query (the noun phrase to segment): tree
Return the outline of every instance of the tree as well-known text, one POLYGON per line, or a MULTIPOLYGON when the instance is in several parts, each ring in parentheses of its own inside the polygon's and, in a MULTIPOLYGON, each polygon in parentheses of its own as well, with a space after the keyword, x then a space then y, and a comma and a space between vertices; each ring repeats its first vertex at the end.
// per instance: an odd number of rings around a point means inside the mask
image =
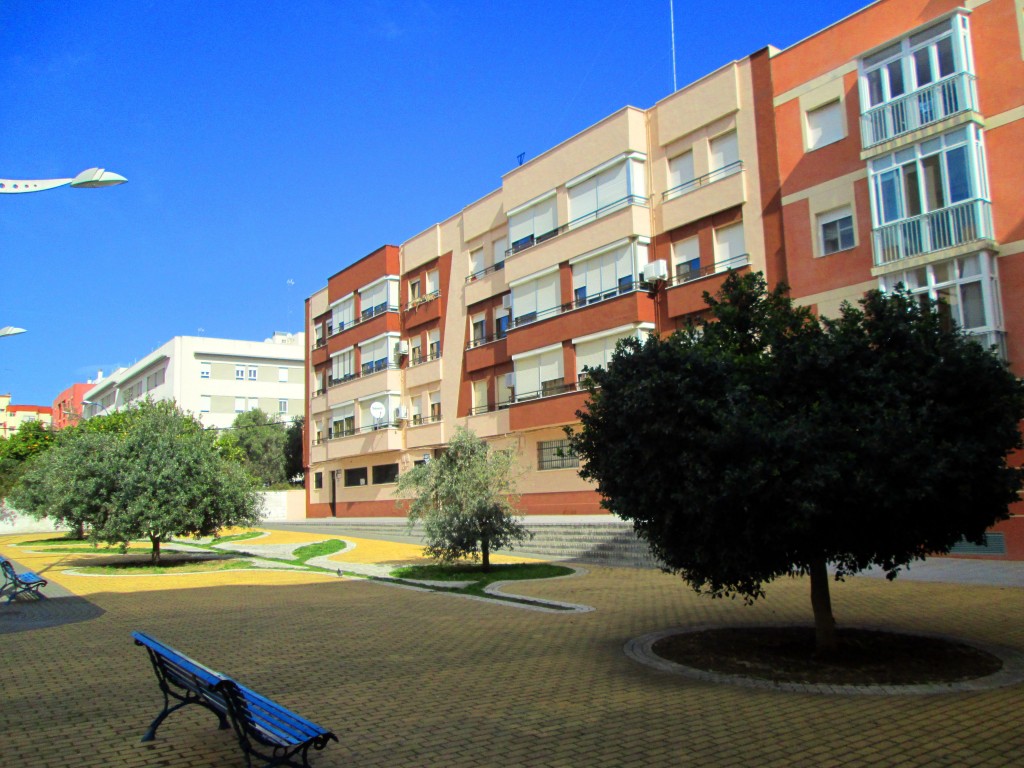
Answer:
POLYGON ((37 517, 50 517, 59 522, 86 525, 92 539, 126 546, 133 539, 148 538, 152 545, 152 560, 159 563, 161 543, 175 536, 211 536, 225 526, 258 524, 263 503, 252 477, 238 463, 224 457, 216 445, 215 435, 171 402, 142 402, 118 415, 118 428, 107 430, 98 426, 69 431, 55 447, 32 462, 11 495, 16 506, 37 517))
POLYGON ((422 519, 427 543, 425 553, 444 562, 451 562, 464 557, 482 560, 482 571, 490 571, 490 554, 492 550, 512 547, 532 537, 516 515, 514 478, 511 473, 516 459, 512 450, 491 451, 488 444, 469 430, 459 427, 442 455, 413 468, 399 477, 397 493, 415 495, 406 502, 410 525, 422 519))
POLYGON ((891 295, 871 291, 857 309, 845 304, 838 319, 818 321, 808 309, 795 307, 782 286, 769 293, 760 274, 728 275, 717 298, 704 294, 713 319, 665 338, 621 342, 607 369, 589 370, 588 398, 577 434, 570 433, 571 447, 585 462, 580 475, 596 481, 606 509, 629 521, 669 572, 678 573, 698 591, 717 597, 738 595, 750 602, 764 596, 764 584, 782 575, 809 575, 818 651, 830 652, 836 643, 827 567, 834 566, 837 580, 876 564, 892 579, 913 560, 948 551, 962 537, 978 542, 988 527, 1005 517, 1022 484, 1021 470, 1008 466, 1007 455, 1022 446, 1018 425, 1024 414, 1024 389, 1000 359, 951 326, 942 307, 900 291, 891 295))
POLYGON ((48 450, 54 442, 55 434, 40 421, 30 421, 22 424, 20 428, 8 437, 0 440, 0 501, 4 498, 16 484, 26 468, 26 462, 31 458, 48 450))
POLYGON ((287 479, 292 483, 295 478, 304 474, 305 470, 303 457, 304 431, 305 419, 302 415, 293 420, 287 429, 287 440, 285 444, 285 471, 287 479))
POLYGON ((245 456, 244 463, 249 472, 266 486, 286 482, 288 478, 285 467, 285 450, 287 435, 284 426, 259 409, 254 409, 237 415, 232 425, 232 435, 245 456))

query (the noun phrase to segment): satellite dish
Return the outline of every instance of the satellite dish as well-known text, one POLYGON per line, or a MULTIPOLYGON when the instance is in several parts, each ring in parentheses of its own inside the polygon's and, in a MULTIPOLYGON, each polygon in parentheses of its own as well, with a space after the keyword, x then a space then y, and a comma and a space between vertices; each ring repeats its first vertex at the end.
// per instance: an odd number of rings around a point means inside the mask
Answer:
POLYGON ((371 404, 370 409, 371 416, 377 421, 383 420, 386 414, 386 407, 382 402, 376 401, 371 404))

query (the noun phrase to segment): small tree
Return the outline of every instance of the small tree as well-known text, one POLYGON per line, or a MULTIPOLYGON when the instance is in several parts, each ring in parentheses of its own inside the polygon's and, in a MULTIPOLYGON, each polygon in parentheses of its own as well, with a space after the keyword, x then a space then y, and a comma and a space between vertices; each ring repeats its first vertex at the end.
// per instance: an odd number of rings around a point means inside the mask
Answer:
POLYGON ((287 441, 287 436, 284 426, 260 409, 254 409, 237 415, 232 425, 232 435, 245 457, 244 463, 249 472, 266 486, 284 482, 288 479, 285 466, 285 448, 287 441))
POLYGON ((95 426, 72 433, 31 465, 11 496, 15 506, 37 517, 51 517, 60 522, 88 525, 92 539, 125 546, 133 539, 148 538, 152 545, 152 561, 159 562, 161 543, 175 536, 213 535, 224 526, 258 524, 263 501, 252 478, 238 463, 223 457, 213 434, 170 402, 143 402, 118 415, 117 429, 105 430, 95 426))
POLYGON ((55 434, 40 421, 32 421, 22 424, 18 430, 8 437, 0 440, 0 501, 4 498, 16 484, 26 469, 28 460, 47 451, 54 444, 55 434))
POLYGON ((998 358, 948 324, 941 309, 903 293, 869 293, 858 309, 844 305, 840 319, 819 321, 807 309, 794 306, 781 287, 769 293, 760 274, 730 275, 715 300, 705 293, 714 320, 664 339, 628 340, 619 345, 608 368, 589 371, 589 396, 578 433, 569 435, 574 450, 585 462, 580 474, 597 482, 605 508, 629 521, 669 572, 678 573, 697 590, 716 597, 740 595, 750 602, 764 595, 764 583, 783 575, 809 574, 819 653, 833 650, 836 643, 827 569, 831 563, 838 579, 876 564, 891 578, 914 559, 948 551, 962 536, 977 542, 991 525, 1005 517, 1022 484, 1021 471, 1007 465, 1007 455, 1022 445, 1018 425, 1024 414, 1022 386, 998 358))
POLYGON ((516 457, 511 450, 491 451, 487 443, 470 431, 459 427, 441 456, 418 466, 399 476, 398 494, 415 494, 406 504, 410 527, 416 520, 422 520, 427 543, 425 553, 446 563, 466 557, 482 560, 482 571, 490 571, 490 551, 505 548, 510 549, 533 536, 516 517, 516 498, 512 471, 516 457))
POLYGON ((287 428, 287 440, 285 444, 285 471, 288 481, 294 482, 295 478, 304 474, 305 470, 303 459, 303 439, 305 419, 302 415, 292 421, 287 428))

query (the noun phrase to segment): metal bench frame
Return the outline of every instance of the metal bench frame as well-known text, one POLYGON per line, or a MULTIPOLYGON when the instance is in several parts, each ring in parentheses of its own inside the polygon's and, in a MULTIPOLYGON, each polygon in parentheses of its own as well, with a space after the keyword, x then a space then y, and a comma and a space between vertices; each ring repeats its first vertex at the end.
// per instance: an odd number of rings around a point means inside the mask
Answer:
POLYGON ((308 749, 322 750, 331 740, 339 741, 333 733, 295 714, 267 698, 210 669, 179 652, 140 632, 132 632, 135 643, 147 649, 164 698, 164 708, 153 721, 141 741, 146 742, 153 740, 158 727, 171 712, 194 702, 218 715, 220 729, 227 729, 230 722, 245 756, 247 766, 252 767, 252 757, 265 761, 263 768, 286 765, 308 767, 308 749))
POLYGON ((4 577, 4 585, 0 589, 0 593, 7 589, 8 584, 12 585, 12 590, 6 602, 11 603, 19 594, 34 594, 39 600, 47 597, 38 590, 48 584, 47 580, 34 572, 28 571, 18 574, 15 570, 12 562, 4 558, 0 558, 0 564, 4 577))

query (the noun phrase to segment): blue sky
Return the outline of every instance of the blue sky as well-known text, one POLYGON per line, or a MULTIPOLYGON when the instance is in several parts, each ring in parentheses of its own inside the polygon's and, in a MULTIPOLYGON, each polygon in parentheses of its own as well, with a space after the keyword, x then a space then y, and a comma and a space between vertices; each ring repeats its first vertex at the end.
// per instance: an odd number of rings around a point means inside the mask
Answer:
MULTIPOLYGON (((47 405, 68 385, 133 362, 178 334, 261 340, 276 330, 301 331, 304 299, 327 282, 325 278, 384 243, 400 243, 496 188, 520 152, 533 157, 626 105, 648 108, 673 90, 668 0, 564 2, 283 2, 96 0, 3 0, 0 4, 0 178, 64 178, 96 165, 123 174, 130 183, 105 190, 58 190, 0 197, 0 325, 21 326, 29 332, 0 340, 0 392, 11 392, 15 402, 47 405)), ((679 86, 770 44, 783 48, 856 10, 863 2, 805 3, 727 0, 701 5, 675 0, 677 62, 679 86)))

